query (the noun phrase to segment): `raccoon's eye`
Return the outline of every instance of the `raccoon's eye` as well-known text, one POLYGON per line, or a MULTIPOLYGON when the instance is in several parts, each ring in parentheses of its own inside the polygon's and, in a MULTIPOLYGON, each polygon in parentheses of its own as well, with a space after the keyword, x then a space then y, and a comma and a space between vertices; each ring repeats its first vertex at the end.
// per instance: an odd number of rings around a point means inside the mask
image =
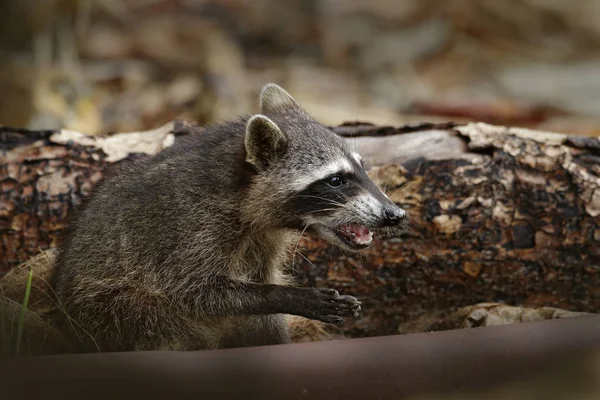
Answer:
POLYGON ((335 187, 340 187, 343 183, 343 181, 341 177, 336 175, 337 176, 333 176, 327 179, 327 184, 332 187, 337 188, 335 187))

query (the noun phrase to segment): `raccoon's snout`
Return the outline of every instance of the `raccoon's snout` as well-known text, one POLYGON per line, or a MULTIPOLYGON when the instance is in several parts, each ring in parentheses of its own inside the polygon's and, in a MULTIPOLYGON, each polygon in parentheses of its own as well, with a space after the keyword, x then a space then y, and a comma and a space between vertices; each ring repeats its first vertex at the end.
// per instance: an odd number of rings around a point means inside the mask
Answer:
POLYGON ((405 211, 400 208, 396 207, 388 207, 384 209, 383 224, 385 226, 395 226, 399 225, 401 221, 405 218, 406 214, 405 211))

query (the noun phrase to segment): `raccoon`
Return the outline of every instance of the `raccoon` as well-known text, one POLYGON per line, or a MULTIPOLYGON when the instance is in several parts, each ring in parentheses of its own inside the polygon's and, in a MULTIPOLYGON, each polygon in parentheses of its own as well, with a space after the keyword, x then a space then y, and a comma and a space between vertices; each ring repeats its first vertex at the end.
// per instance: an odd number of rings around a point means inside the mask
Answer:
POLYGON ((213 126, 180 141, 153 157, 137 160, 114 176, 98 184, 86 205, 76 213, 68 234, 59 249, 53 287, 85 351, 194 350, 290 343, 285 314, 338 324, 348 317, 356 317, 361 309, 360 302, 353 296, 340 294, 332 289, 295 287, 285 272, 286 261, 303 233, 308 232, 348 251, 359 251, 370 246, 377 228, 399 226, 406 213, 388 198, 367 176, 360 156, 352 151, 342 138, 310 117, 286 91, 276 84, 266 84, 260 94, 260 114, 242 117, 238 121, 213 126))

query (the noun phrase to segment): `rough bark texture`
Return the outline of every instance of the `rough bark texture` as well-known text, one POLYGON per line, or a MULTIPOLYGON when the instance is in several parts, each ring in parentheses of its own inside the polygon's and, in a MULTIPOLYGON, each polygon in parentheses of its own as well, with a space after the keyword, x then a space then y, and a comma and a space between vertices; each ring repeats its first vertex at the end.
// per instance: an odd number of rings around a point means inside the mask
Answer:
POLYGON ((173 140, 172 123, 153 131, 115 135, 107 138, 96 138, 86 137, 76 132, 30 131, 0 127, 0 274, 4 273, 45 249, 57 246, 60 232, 64 230, 69 213, 80 200, 89 194, 94 185, 104 176, 109 166, 130 160, 144 154, 154 154, 173 140))
POLYGON ((600 141, 596 138, 575 138, 564 135, 478 124, 470 124, 449 129, 394 135, 393 130, 372 128, 367 134, 385 133, 385 137, 359 137, 356 146, 371 163, 370 175, 390 194, 393 200, 405 206, 417 225, 415 235, 375 242, 373 249, 361 255, 346 255, 331 247, 323 247, 322 241, 310 239, 306 241, 309 262, 297 257, 298 268, 305 283, 333 286, 341 291, 358 295, 363 303, 363 318, 349 327, 349 333, 355 336, 394 333, 400 323, 412 320, 426 312, 439 311, 490 301, 529 306, 551 306, 577 311, 597 312, 600 307, 600 141), (413 141, 421 141, 421 158, 405 153, 404 148, 413 149, 413 141), (404 182, 411 182, 405 188, 397 190, 404 182), (455 142, 457 138, 467 146, 455 142))
MULTIPOLYGON (((414 231, 399 238, 377 239, 372 249, 359 255, 345 254, 317 239, 308 237, 302 242, 304 257, 295 256, 294 265, 301 283, 336 288, 344 293, 358 295, 364 303, 361 319, 347 323, 346 333, 354 336, 396 334, 399 325, 425 313, 452 309, 483 302, 499 302, 530 306, 551 306, 577 311, 600 312, 600 141, 596 138, 584 138, 479 124, 458 126, 426 124, 399 128, 354 124, 333 128, 362 153, 372 178, 397 202, 406 208, 414 223, 414 231)), ((56 243, 71 209, 103 175, 108 165, 126 162, 139 154, 157 152, 178 136, 202 131, 192 125, 180 123, 149 133, 107 139, 79 137, 69 132, 28 132, 5 129, 1 132, 5 151, 1 165, 0 230, 0 270, 5 271, 56 243)))

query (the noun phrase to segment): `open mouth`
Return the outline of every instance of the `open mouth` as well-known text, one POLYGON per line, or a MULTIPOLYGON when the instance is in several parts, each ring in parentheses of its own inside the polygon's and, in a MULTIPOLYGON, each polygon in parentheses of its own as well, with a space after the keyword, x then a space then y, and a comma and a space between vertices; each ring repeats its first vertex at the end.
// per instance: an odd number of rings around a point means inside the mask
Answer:
POLYGON ((338 227, 334 230, 338 238, 340 238, 347 245, 352 248, 360 249, 368 247, 372 243, 373 233, 366 226, 358 224, 345 224, 338 227))

